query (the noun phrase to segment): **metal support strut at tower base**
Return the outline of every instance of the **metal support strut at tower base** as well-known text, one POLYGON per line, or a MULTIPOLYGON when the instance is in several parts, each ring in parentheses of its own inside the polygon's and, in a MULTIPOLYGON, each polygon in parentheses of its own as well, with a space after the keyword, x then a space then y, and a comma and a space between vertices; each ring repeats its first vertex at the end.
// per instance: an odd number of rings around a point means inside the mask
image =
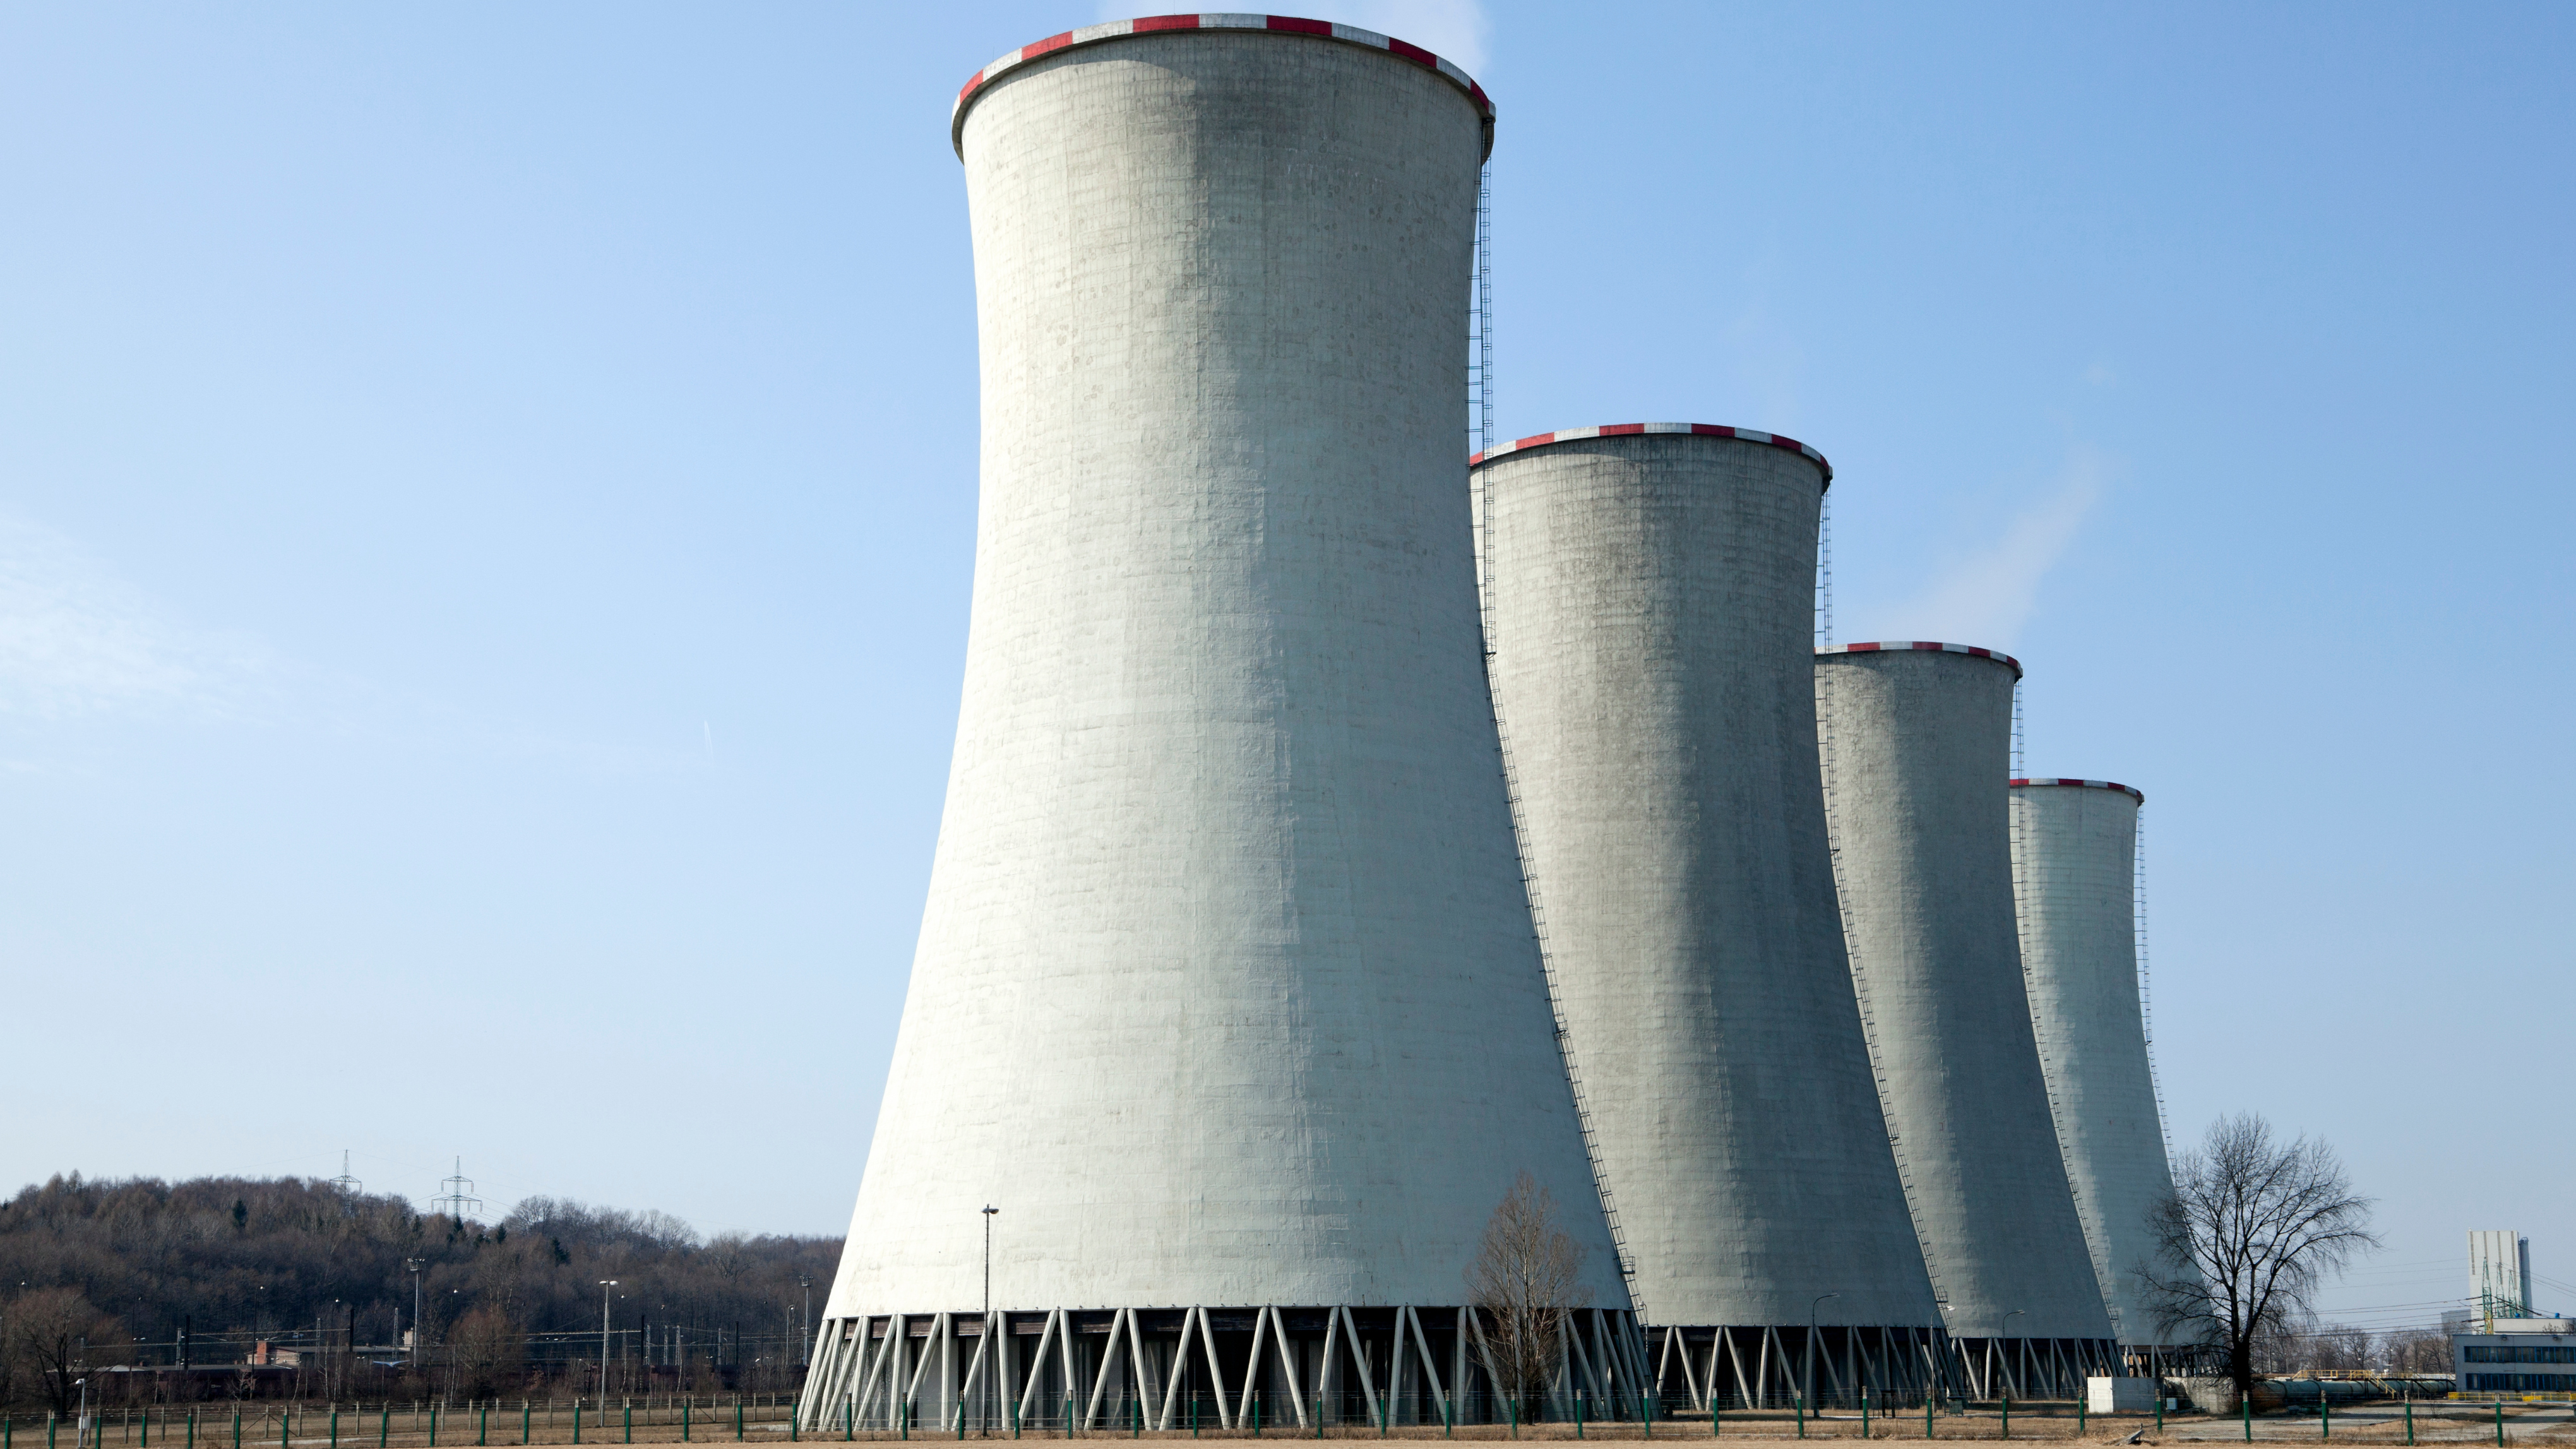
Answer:
POLYGON ((1558 1372, 1537 1399, 1507 1406, 1496 1390, 1493 1317, 1460 1307, 1265 1307, 1064 1310, 877 1316, 829 1321, 799 1413, 806 1428, 894 1429, 911 1424, 975 1431, 1240 1430, 1256 1423, 1281 1429, 1503 1422, 1508 1418, 1638 1418, 1649 1383, 1634 1317, 1623 1310, 1573 1309, 1562 1324, 1558 1372))
POLYGON ((1819 511, 1831 471, 1813 447, 1772 434, 1707 424, 1645 423, 1567 429, 1517 440, 1473 460, 1482 524, 1489 663, 1533 901, 1544 901, 1542 937, 1606 1202, 1643 1285, 1634 1299, 1661 1335, 1659 1377, 1703 1408, 1710 1392, 1758 1403, 1832 1392, 1858 1372, 1881 1391, 1924 1388, 1939 1359, 1923 1335, 1936 1307, 1888 1145, 1837 913, 1819 779, 1811 639, 1819 511), (1714 1383, 1667 1331, 1678 1326, 1706 1349, 1740 1349, 1714 1383), (1817 1353, 1815 1325, 1833 1328, 1833 1347, 1817 1353))
POLYGON ((1613 1318, 1629 1307, 1586 1160, 1519 871, 1482 660, 1456 418, 1467 375, 1458 333, 1491 107, 1454 66, 1382 36, 1318 22, 1189 15, 1084 28, 1014 52, 975 77, 954 114, 973 233, 983 408, 976 573, 956 747, 914 968, 864 1176, 825 1319, 845 1330, 983 1301, 983 1208, 993 1205, 992 1301, 1128 1313, 1135 1351, 1160 1304, 1253 1315, 1257 1305, 1455 1305, 1489 1219, 1523 1172, 1548 1192, 1589 1266, 1581 1288, 1613 1318))
POLYGON ((1928 1270, 1972 1392, 1987 1396, 1996 1384, 2065 1384, 2117 1362, 2110 1322, 2059 1152, 2022 974, 2012 887, 2007 763, 2017 662, 1993 651, 1927 642, 1833 645, 1817 651, 1815 672, 1827 810, 1851 967, 1894 1153, 1928 1270))

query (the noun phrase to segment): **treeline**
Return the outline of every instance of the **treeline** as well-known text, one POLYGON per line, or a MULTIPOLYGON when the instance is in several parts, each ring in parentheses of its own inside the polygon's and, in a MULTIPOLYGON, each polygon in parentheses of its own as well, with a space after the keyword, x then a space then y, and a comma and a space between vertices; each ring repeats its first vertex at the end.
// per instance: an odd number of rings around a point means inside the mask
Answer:
POLYGON ((418 1212, 400 1197, 346 1192, 324 1181, 292 1178, 86 1181, 73 1173, 0 1201, 0 1403, 63 1405, 70 1383, 90 1369, 94 1392, 169 1398, 276 1392, 313 1396, 542 1393, 561 1381, 597 1385, 605 1346, 612 1391, 787 1387, 801 1363, 807 1299, 817 1311, 839 1255, 840 1239, 727 1234, 708 1240, 676 1217, 532 1196, 494 1223, 418 1212), (609 1336, 602 1345, 602 1280, 607 1280, 609 1336))

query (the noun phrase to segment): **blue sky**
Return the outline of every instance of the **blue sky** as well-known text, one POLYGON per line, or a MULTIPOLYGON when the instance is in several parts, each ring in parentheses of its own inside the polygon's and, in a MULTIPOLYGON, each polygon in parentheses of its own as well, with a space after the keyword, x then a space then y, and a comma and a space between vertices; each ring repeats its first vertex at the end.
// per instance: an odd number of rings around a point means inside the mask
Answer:
MULTIPOLYGON (((457 1153, 495 1206, 538 1191, 667 1209, 706 1227, 838 1232, 856 1183, 925 886, 960 678, 976 468, 972 285, 948 99, 994 53, 1107 13, 1063 6, 33 7, 0 22, 0 923, 13 1103, 0 1184, 49 1173, 337 1172, 425 1200, 457 1153)), ((2246 1108, 2332 1139, 2377 1198, 2391 1248, 2334 1298, 2363 1322, 2419 1321, 2461 1288, 2465 1229, 2516 1226, 2576 1304, 2576 1182, 2550 1101, 2570 988, 2570 463, 2575 12, 2551 6, 1483 7, 1459 1, 1311 7, 1460 57, 1496 97, 1497 431, 1664 418, 1768 427, 1833 459, 1839 638, 1956 638, 2025 658, 2032 769, 2133 781, 2147 791, 2159 1056, 2176 1135, 2246 1108)))

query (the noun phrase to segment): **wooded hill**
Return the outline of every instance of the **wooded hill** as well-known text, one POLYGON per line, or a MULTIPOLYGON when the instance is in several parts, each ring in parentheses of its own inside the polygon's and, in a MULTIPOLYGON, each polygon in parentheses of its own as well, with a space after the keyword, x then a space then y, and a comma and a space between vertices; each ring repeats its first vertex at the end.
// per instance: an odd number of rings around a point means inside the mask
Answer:
POLYGON ((840 1239, 727 1235, 708 1240, 673 1216, 532 1196, 492 1223, 419 1213, 400 1197, 346 1192, 323 1181, 296 1178, 84 1181, 75 1173, 24 1189, 0 1207, 0 1402, 52 1398, 61 1374, 87 1366, 239 1366, 262 1340, 296 1355, 307 1393, 362 1388, 356 1377, 471 1377, 480 1392, 508 1392, 601 1356, 602 1279, 619 1280, 611 1295, 610 1362, 651 1386, 657 1369, 691 1383, 714 1371, 731 1384, 753 1362, 791 1368, 800 1356, 807 1279, 817 1312, 839 1256, 840 1239), (427 1329, 416 1352, 405 1352, 400 1331, 413 1328, 414 1260, 419 1261, 418 1294, 427 1329))

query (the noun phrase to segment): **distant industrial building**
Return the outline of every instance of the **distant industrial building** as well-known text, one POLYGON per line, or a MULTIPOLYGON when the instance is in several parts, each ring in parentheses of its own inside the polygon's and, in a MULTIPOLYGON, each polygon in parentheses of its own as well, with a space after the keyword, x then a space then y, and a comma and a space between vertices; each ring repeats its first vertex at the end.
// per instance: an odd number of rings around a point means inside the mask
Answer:
POLYGON ((2576 1395, 2576 1318, 2493 1318, 2487 1332, 2456 1335, 2452 1338, 2455 1372, 2461 1393, 2576 1395))
POLYGON ((2529 1241, 2515 1230, 2473 1230, 2468 1233, 2469 1305, 2474 1321, 2489 1331, 2498 1320, 2533 1317, 2529 1241))

